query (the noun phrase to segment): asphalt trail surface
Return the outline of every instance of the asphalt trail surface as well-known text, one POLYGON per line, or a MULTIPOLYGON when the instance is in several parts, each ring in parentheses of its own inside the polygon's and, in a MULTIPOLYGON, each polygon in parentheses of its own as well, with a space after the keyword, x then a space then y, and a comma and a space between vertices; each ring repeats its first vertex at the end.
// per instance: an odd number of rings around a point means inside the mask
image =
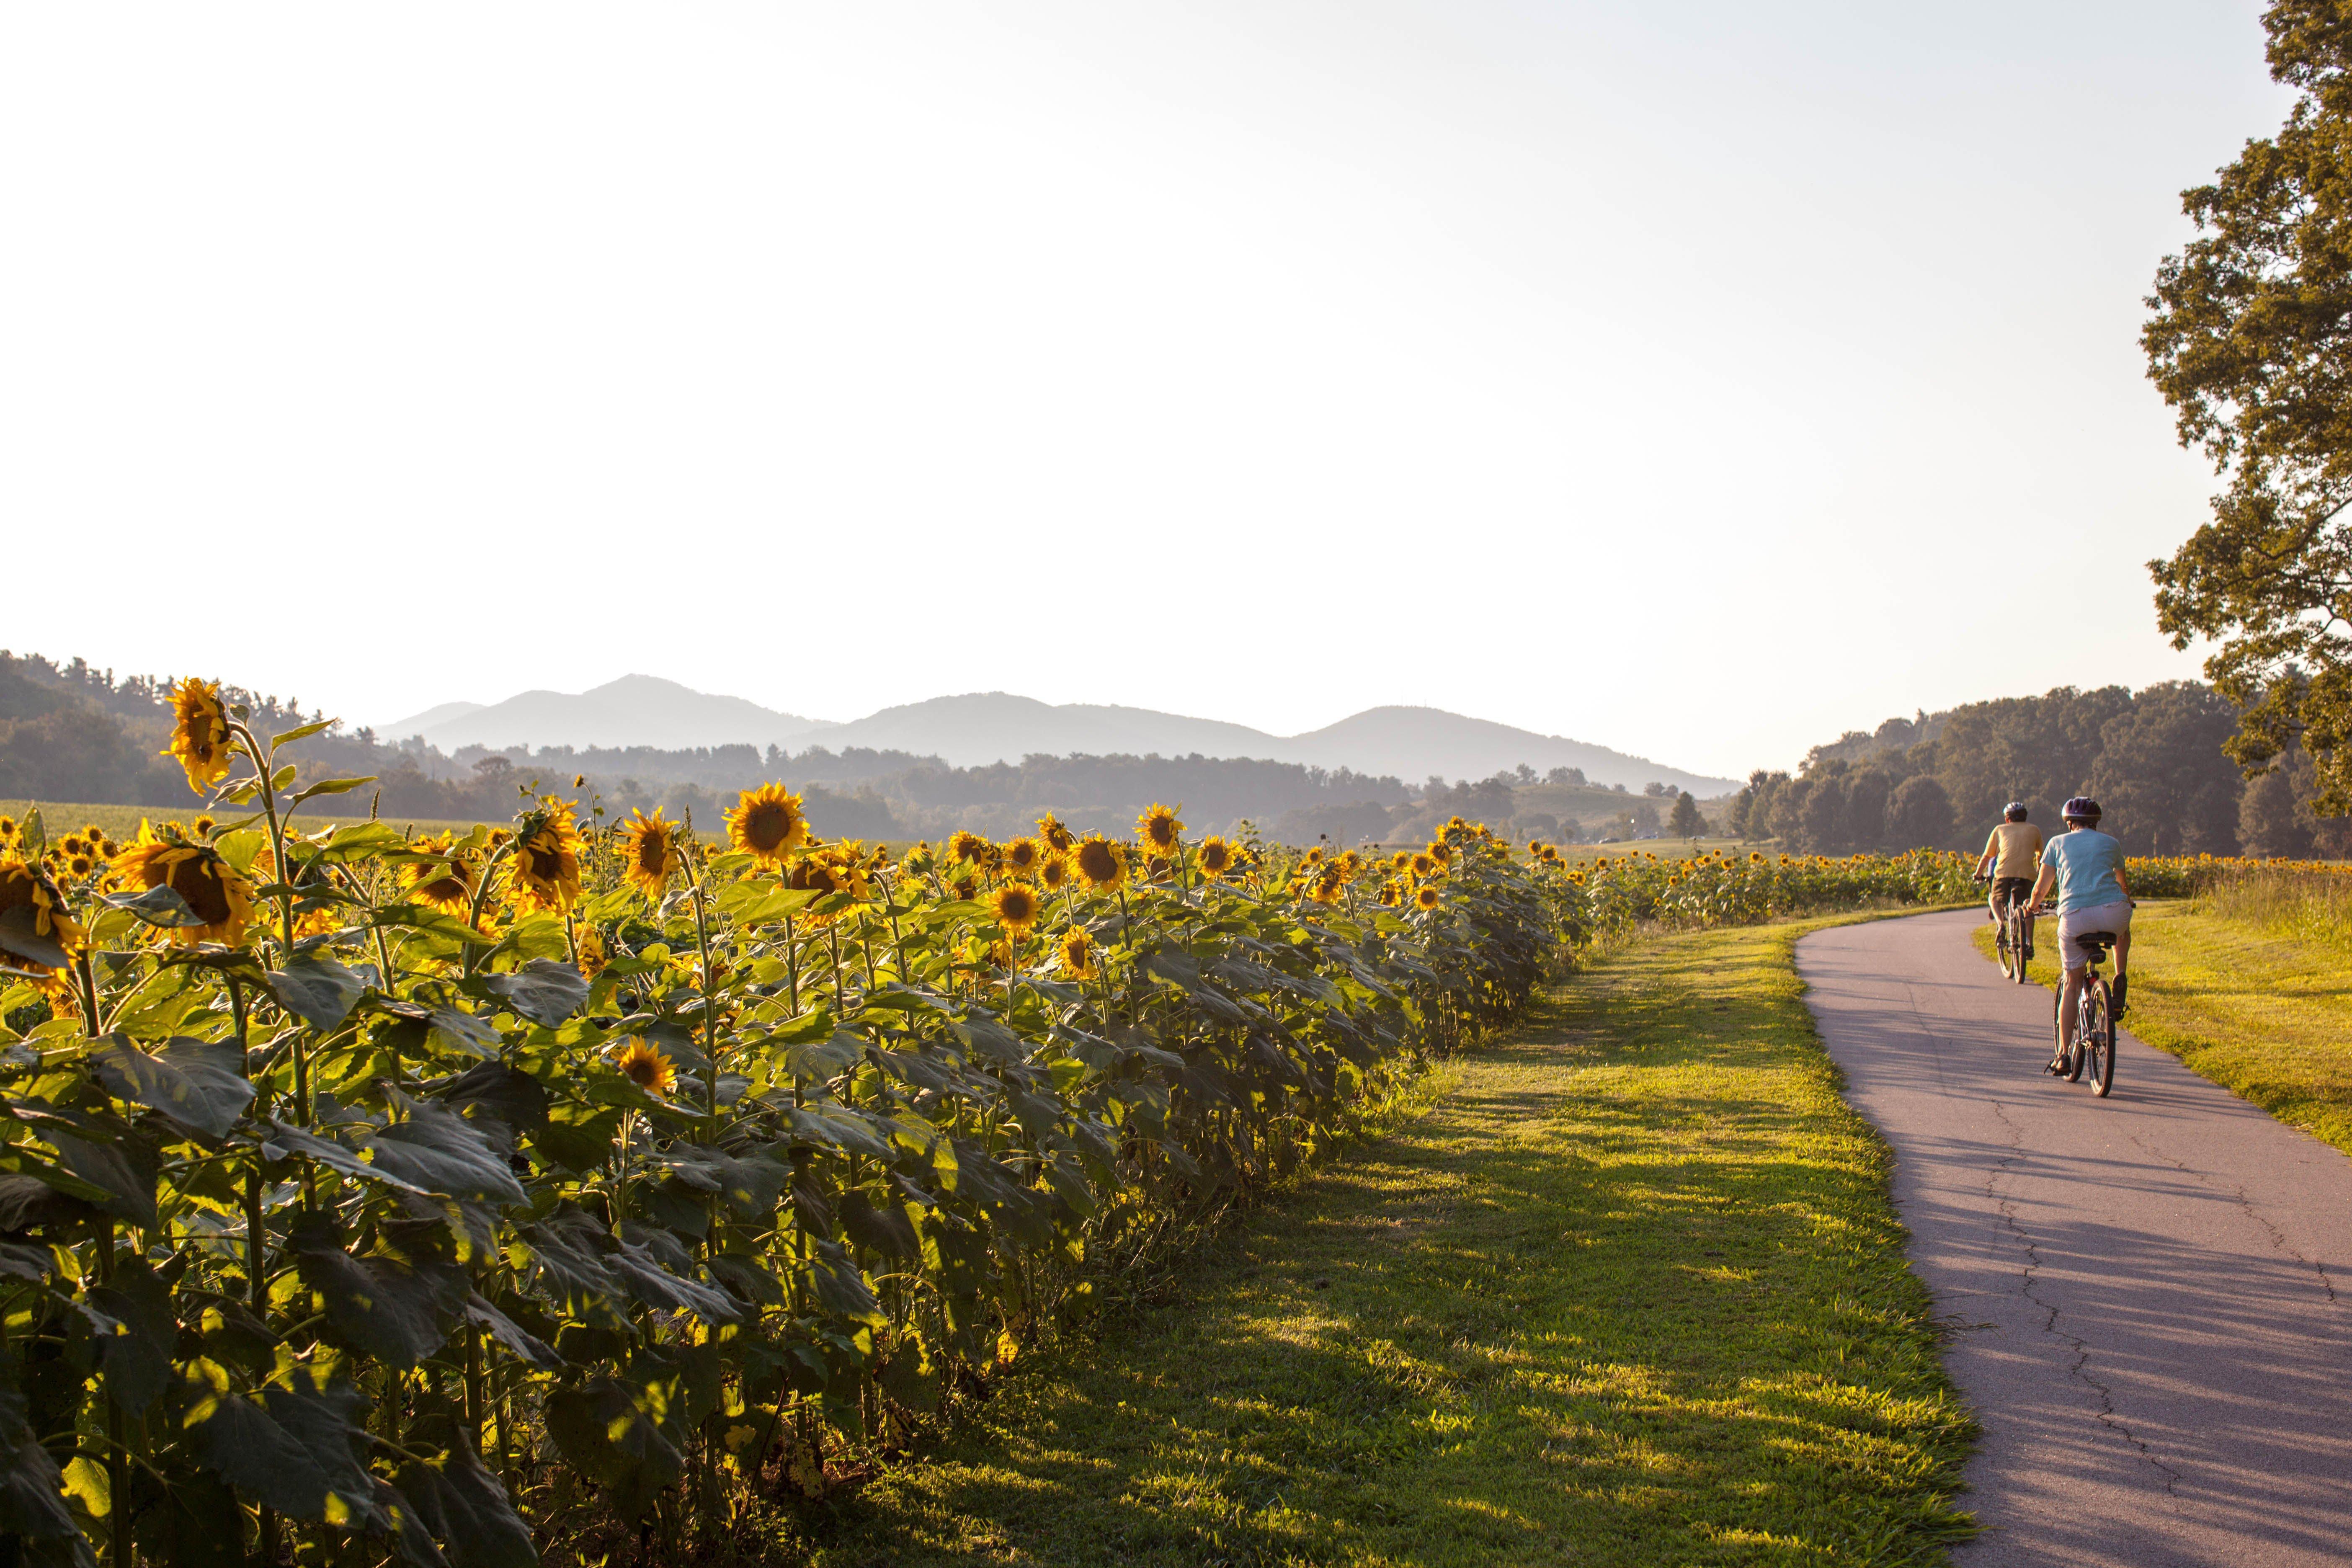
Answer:
MULTIPOLYGON (((2250 1106, 2125 1032, 2110 1099, 2040 1073, 2051 1052, 2049 993, 2010 984, 1970 943, 1979 910, 1833 928, 1803 938, 1796 951, 1813 1013, 1853 1105, 1880 1129, 1896 1152, 1895 1198, 1912 1236, 1910 1255, 1952 1331, 1947 1363, 1983 1423, 1984 1441, 1968 1473, 1985 1534, 1954 1552, 1961 1564, 2298 1565, 2352 1562, 2352 1160, 2250 1106)), ((2053 969, 2054 921, 2042 922, 2037 973, 2053 969)))

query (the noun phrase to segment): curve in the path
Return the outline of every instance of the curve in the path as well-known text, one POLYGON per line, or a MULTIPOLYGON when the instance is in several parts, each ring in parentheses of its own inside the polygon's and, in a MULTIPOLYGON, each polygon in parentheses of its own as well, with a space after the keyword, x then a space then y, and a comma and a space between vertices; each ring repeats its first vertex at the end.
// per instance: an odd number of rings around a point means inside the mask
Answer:
MULTIPOLYGON (((1980 910, 1833 928, 1805 937, 1796 950, 1812 1012, 1855 1107, 1881 1130, 1896 1153, 1895 1199, 1912 1235, 1910 1252, 1951 1331, 1947 1363, 1983 1423, 1983 1443, 1969 1471, 1985 1535, 1955 1553, 1964 1564, 2255 1565, 2273 1568, 2352 1562, 2352 1160, 2267 1115, 2125 1033, 2111 1099, 2040 1073, 2050 1053, 2050 994, 2009 984, 1970 942, 1980 910)), ((2045 928, 2039 967, 2049 969, 2054 932, 2045 928)))

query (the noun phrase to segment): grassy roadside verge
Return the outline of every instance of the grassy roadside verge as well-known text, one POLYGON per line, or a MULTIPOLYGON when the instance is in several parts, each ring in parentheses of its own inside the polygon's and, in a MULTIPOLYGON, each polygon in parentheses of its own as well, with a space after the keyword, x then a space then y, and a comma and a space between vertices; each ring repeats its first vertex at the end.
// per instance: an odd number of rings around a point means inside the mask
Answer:
MULTIPOLYGON (((2352 1154, 2352 963, 2332 948, 2273 937, 2240 921, 2198 911, 2189 900, 2147 900, 2135 910, 2126 1031, 2280 1119, 2352 1154)), ((2046 986, 2057 978, 2054 921, 2040 922, 2032 976, 2046 986)), ((1980 952, 1992 955, 1990 922, 1976 933, 1980 952)))
POLYGON ((940 1450, 746 1551, 830 1567, 887 1563, 1927 1563, 1969 1527, 1950 1505, 1972 1427, 1939 1366, 1924 1292, 1904 1267, 1883 1144, 1842 1101, 1802 1004, 1790 951, 1802 925, 1670 937, 1613 956, 1559 993, 1514 1040, 1460 1060, 1428 1113, 1367 1140, 1286 1201, 1244 1216, 1200 1258, 1172 1299, 1123 1314, 1016 1379, 940 1450))

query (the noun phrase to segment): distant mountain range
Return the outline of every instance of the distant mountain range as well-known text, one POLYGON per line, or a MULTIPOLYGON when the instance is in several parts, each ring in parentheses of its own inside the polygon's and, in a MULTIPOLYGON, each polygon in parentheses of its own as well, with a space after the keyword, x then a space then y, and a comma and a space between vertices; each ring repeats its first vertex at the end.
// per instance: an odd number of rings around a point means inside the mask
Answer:
POLYGON ((1263 758, 1420 782, 1431 774, 1474 780, 1525 763, 1541 773, 1558 766, 1580 768, 1591 783, 1639 788, 1652 780, 1708 798, 1738 788, 1736 781, 1695 774, 1607 748, 1425 707, 1380 706, 1302 735, 1281 737, 1237 724, 1120 706, 1049 703, 1001 692, 943 697, 884 710, 855 722, 829 722, 772 710, 739 698, 700 693, 658 678, 632 675, 579 695, 531 690, 494 704, 448 702, 378 729, 386 741, 418 736, 448 752, 468 745, 683 748, 742 743, 799 751, 820 745, 837 753, 853 746, 937 756, 954 766, 974 766, 1035 754, 1115 753, 1263 758))

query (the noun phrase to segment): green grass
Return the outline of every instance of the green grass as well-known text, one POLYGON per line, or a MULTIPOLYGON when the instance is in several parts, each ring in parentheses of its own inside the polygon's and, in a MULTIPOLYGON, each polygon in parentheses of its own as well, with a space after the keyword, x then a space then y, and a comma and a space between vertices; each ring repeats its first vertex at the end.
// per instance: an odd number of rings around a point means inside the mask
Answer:
POLYGON ((1243 1215, 1188 1268, 1175 1298, 1114 1313, 1091 1334, 1022 1370, 936 1451, 744 1548, 770 1563, 1117 1564, 1282 1563, 1929 1563, 1972 1527, 1951 1502, 1974 1428, 1939 1364, 1926 1293, 1904 1266, 1884 1144, 1843 1103, 1802 1003, 1790 950, 1803 925, 1669 937, 1611 957, 1558 994, 1517 1037, 1446 1068, 1430 1110, 1368 1138, 1285 1199, 1243 1215))
MULTIPOLYGON (((2352 1154, 2352 955, 2332 943, 2293 940, 2242 921, 2203 910, 2189 900, 2142 900, 2134 915, 2126 1030, 2273 1115, 2352 1154)), ((2054 921, 2037 922, 2037 958, 2030 973, 2046 985, 2057 977, 2054 921)), ((1976 934, 1979 949, 1991 955, 1991 929, 1989 921, 1976 934)))

